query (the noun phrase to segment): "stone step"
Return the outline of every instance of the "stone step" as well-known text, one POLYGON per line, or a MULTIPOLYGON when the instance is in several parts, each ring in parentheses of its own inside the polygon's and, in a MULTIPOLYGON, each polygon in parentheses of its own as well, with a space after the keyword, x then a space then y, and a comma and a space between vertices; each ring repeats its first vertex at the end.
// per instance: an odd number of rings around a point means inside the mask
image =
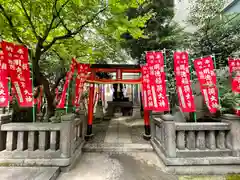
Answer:
POLYGON ((3 180, 43 180, 56 180, 60 172, 60 168, 58 167, 0 167, 0 179, 3 180))
POLYGON ((153 147, 149 144, 136 144, 130 143, 132 144, 120 143, 88 143, 83 147, 83 151, 86 152, 151 152, 153 151, 153 147))

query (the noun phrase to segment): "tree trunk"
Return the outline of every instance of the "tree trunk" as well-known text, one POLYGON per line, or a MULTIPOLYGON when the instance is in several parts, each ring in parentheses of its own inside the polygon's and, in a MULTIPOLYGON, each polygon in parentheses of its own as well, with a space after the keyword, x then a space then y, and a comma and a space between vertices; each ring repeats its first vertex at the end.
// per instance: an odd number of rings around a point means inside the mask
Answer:
POLYGON ((47 109, 46 116, 44 116, 48 119, 54 115, 55 109, 56 105, 55 107, 54 100, 55 94, 53 94, 51 93, 48 80, 46 78, 42 77, 42 81, 41 79, 44 88, 44 92, 46 97, 47 103, 47 109))
POLYGON ((55 99, 55 89, 63 78, 65 77, 66 73, 65 71, 61 74, 59 78, 57 78, 55 83, 52 88, 53 89, 50 89, 49 82, 45 76, 40 72, 39 61, 41 57, 42 53, 41 48, 39 47, 43 47, 41 45, 42 42, 38 42, 41 44, 37 46, 35 54, 35 57, 32 57, 32 63, 33 67, 32 72, 33 70, 34 78, 36 79, 36 83, 35 86, 38 85, 43 85, 44 89, 44 93, 47 101, 47 108, 45 118, 48 119, 54 115, 56 106, 55 99))
POLYGON ((35 57, 32 57, 32 63, 33 67, 32 72, 33 70, 34 77, 36 80, 36 85, 43 85, 44 89, 44 93, 46 97, 47 101, 47 112, 45 117, 48 119, 54 115, 55 106, 54 103, 55 92, 53 93, 51 93, 49 85, 49 82, 40 71, 39 62, 41 55, 42 55, 41 52, 36 50, 35 57))

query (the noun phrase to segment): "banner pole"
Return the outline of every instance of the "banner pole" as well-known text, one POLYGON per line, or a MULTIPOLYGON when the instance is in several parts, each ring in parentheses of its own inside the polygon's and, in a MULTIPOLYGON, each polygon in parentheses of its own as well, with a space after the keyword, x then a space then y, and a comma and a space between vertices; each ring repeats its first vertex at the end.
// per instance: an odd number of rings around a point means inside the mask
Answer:
MULTIPOLYGON (((7 77, 8 83, 8 89, 9 97, 9 99, 12 93, 11 92, 11 81, 10 77, 7 77)), ((7 113, 9 114, 10 112, 10 101, 8 101, 8 107, 7 105, 8 111, 7 113)), ((12 102, 13 100, 13 95, 12 97, 12 102)))
POLYGON ((71 82, 72 83, 71 79, 68 86, 67 94, 67 98, 66 107, 66 115, 68 112, 68 110, 69 106, 68 108, 69 104, 69 97, 70 87, 71 82))
MULTIPOLYGON (((191 88, 192 87, 193 79, 192 75, 193 69, 193 63, 191 63, 195 60, 190 58, 190 54, 191 53, 187 52, 189 57, 188 56, 189 61, 190 71, 190 78, 191 82, 190 80, 191 84, 191 88)), ((196 112, 197 111, 193 112, 194 121, 197 122, 197 117, 196 112)))
MULTIPOLYGON (((166 55, 166 51, 165 47, 163 51, 164 59, 164 71, 166 78, 166 91, 169 93, 167 93, 169 108, 170 108, 170 101, 169 103, 170 97, 169 92, 168 81, 167 66, 166 60, 167 62, 166 55)), ((170 113, 170 109, 169 110, 164 112, 165 114, 166 112, 170 113)))
POLYGON ((30 49, 31 54, 30 52, 30 57, 31 61, 30 65, 31 69, 31 73, 32 85, 32 101, 33 105, 32 110, 33 118, 33 122, 36 122, 35 110, 34 95, 34 81, 33 83, 34 79, 33 72, 33 67, 32 62, 33 54, 31 53, 33 53, 30 49))
POLYGON ((76 71, 74 70, 73 80, 72 84, 73 82, 72 90, 74 90, 74 91, 71 101, 73 104, 72 103, 73 107, 73 111, 75 112, 76 110, 76 106, 74 98, 76 98, 76 71))
POLYGON ((219 111, 221 108, 220 96, 220 92, 218 87, 219 85, 219 83, 217 75, 217 71, 216 58, 214 53, 212 56, 214 63, 214 67, 216 75, 216 81, 218 82, 216 82, 218 94, 219 107, 219 111))

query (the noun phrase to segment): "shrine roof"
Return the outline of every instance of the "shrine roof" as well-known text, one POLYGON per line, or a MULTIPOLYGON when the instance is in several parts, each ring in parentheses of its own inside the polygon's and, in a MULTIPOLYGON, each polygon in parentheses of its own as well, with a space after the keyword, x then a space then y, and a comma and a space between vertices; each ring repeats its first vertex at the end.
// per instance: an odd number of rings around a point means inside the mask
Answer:
POLYGON ((98 68, 115 69, 140 69, 140 65, 126 64, 92 64, 91 63, 90 68, 96 69, 98 68))

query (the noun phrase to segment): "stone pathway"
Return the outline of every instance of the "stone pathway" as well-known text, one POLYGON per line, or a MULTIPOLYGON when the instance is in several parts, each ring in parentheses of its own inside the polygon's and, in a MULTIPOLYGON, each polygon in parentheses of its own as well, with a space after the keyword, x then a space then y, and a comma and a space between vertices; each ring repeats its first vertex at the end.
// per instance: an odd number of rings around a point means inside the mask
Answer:
POLYGON ((79 162, 70 172, 61 174, 57 180, 177 180, 176 177, 163 172, 161 169, 161 163, 153 152, 132 152, 130 153, 84 153, 79 162))
POLYGON ((143 124, 143 120, 132 120, 125 117, 122 117, 113 119, 108 123, 104 122, 100 125, 94 125, 95 137, 92 141, 88 142, 84 148, 84 151, 89 151, 83 153, 83 156, 79 160, 75 167, 69 173, 63 173, 59 176, 58 180, 122 180, 177 180, 177 177, 166 173, 162 171, 163 167, 162 163, 153 151, 149 142, 142 139, 142 135, 144 131, 143 124), (103 128, 107 129, 104 131, 101 129, 103 128), (149 152, 142 152, 147 151, 149 152))
POLYGON ((59 168, 55 167, 0 167, 0 180, 45 180, 56 179, 60 171, 59 168))

